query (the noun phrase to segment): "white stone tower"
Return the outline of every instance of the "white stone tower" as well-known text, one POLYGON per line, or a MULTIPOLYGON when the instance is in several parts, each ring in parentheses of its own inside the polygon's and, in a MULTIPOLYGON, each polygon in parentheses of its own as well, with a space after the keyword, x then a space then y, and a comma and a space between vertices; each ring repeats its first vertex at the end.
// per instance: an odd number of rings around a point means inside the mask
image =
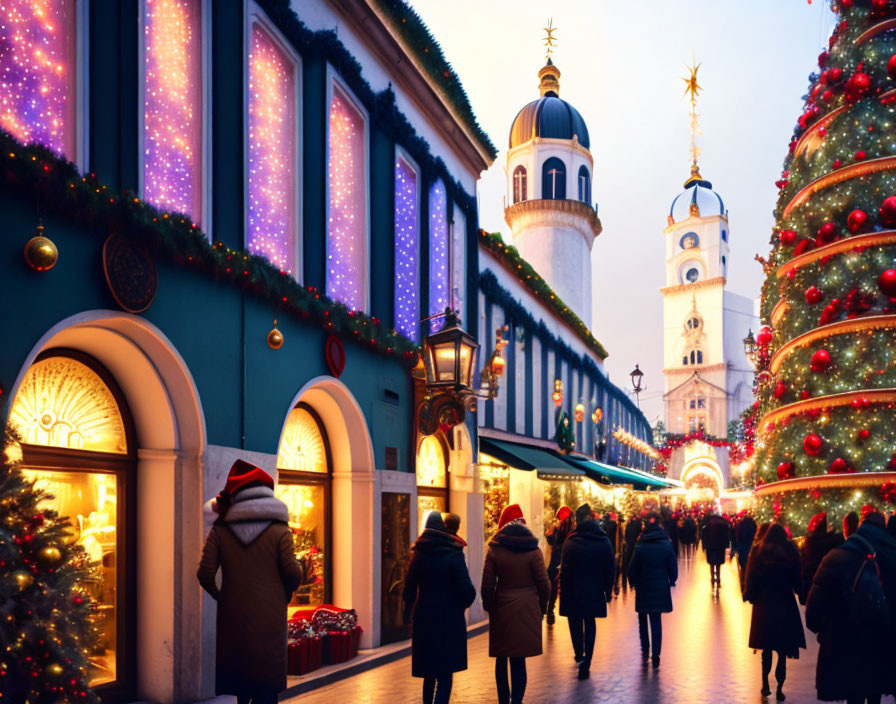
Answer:
POLYGON ((540 98, 528 104, 518 113, 511 128, 506 167, 508 194, 505 217, 513 236, 513 244, 559 296, 590 328, 592 324, 591 277, 591 248, 602 227, 592 200, 591 188, 594 166, 587 127, 578 111, 559 97, 559 70, 548 55, 547 63, 539 72, 540 98))

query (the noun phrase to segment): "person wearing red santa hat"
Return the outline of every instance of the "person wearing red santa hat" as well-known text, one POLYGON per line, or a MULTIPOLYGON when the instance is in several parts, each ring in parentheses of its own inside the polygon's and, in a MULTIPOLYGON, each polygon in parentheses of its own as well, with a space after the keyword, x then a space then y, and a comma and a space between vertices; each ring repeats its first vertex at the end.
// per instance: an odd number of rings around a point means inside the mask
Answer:
POLYGON ((527 527, 520 506, 514 503, 503 510, 499 520, 499 531, 489 543, 482 575, 481 594, 483 607, 489 614, 489 656, 496 658, 495 673, 499 704, 521 704, 526 686, 526 669, 525 658, 542 654, 542 640, 541 621, 546 612, 550 591, 550 585, 542 553, 538 546, 538 540, 527 527), (508 682, 508 665, 510 670, 510 679, 508 682))
POLYGON ((304 580, 304 569, 296 559, 287 506, 273 495, 274 480, 266 471, 238 459, 231 468, 223 490, 208 505, 217 517, 207 537, 197 575, 200 584, 217 602, 216 665, 216 695, 236 695, 238 704, 275 704, 279 692, 286 688, 287 654, 287 606, 293 593, 304 580), (216 576, 221 569, 221 587, 217 587, 216 576))
POLYGON ((556 519, 545 535, 546 542, 552 548, 547 571, 551 586, 547 615, 547 625, 553 625, 555 621, 554 610, 557 598, 558 580, 563 544, 573 529, 573 511, 567 506, 561 506, 556 513, 556 519))

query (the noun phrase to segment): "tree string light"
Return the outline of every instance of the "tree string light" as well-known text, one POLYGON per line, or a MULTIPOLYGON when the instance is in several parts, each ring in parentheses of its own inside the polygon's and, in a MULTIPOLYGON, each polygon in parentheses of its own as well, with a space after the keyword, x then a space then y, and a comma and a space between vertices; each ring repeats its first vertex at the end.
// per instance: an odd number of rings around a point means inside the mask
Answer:
MULTIPOLYGON (((444 185, 440 179, 432 185, 429 195, 430 241, 429 264, 429 315, 442 313, 450 304, 449 295, 449 232, 447 206, 447 193, 444 185)), ((441 328, 442 322, 439 318, 430 322, 433 333, 441 328)))
POLYGON ((399 156, 395 164, 395 194, 394 217, 395 249, 395 282, 394 291, 395 321, 394 328, 416 342, 418 338, 418 322, 419 316, 417 292, 418 284, 418 247, 419 225, 418 202, 418 180, 417 173, 409 163, 399 156))

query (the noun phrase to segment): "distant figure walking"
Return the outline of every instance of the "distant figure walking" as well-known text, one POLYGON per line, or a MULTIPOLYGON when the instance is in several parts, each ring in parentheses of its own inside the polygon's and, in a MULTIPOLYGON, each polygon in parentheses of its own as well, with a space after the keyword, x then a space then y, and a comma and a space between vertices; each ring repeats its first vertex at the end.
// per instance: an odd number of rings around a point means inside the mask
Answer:
POLYGON ((735 549, 737 554, 741 588, 744 589, 749 555, 757 532, 757 525, 751 514, 747 513, 741 517, 736 526, 735 531, 735 549))
POLYGON ((799 658, 799 648, 806 648, 805 636, 796 597, 800 590, 800 560, 797 548, 788 538, 785 529, 780 524, 772 524, 762 540, 750 554, 745 583, 744 600, 753 604, 749 643, 749 647, 762 652, 762 697, 770 696, 769 675, 771 670, 773 652, 778 656, 775 676, 777 684, 776 698, 779 702, 784 700, 783 688, 786 677, 786 658, 799 658))
POLYGON ((719 514, 713 514, 707 520, 706 525, 702 533, 702 540, 707 560, 711 570, 711 582, 713 587, 720 588, 720 567, 725 561, 725 554, 730 542, 730 527, 728 521, 719 514))
POLYGON ((303 568, 296 559, 293 538, 288 525, 288 507, 273 494, 274 480, 267 472, 238 459, 231 468, 224 488, 208 506, 218 517, 207 537, 197 575, 200 585, 217 601, 216 632, 216 695, 236 695, 238 704, 276 704, 278 693, 286 688, 287 662, 287 608, 292 592, 303 582, 303 568), (221 588, 216 585, 216 574, 221 569, 221 588))
POLYGON ((634 553, 635 546, 641 533, 642 527, 642 521, 638 514, 633 512, 628 518, 625 525, 624 536, 623 555, 622 562, 623 588, 627 588, 628 582, 625 576, 628 572, 628 568, 634 553))
POLYGON ((685 557, 689 559, 693 557, 697 540, 697 524, 692 515, 688 514, 684 516, 679 533, 680 542, 684 548, 685 557))
POLYGON ((675 585, 678 577, 678 562, 673 546, 662 527, 659 516, 651 514, 644 521, 644 528, 636 545, 628 573, 628 578, 636 593, 635 608, 638 615, 642 660, 645 665, 651 657, 654 669, 659 668, 662 642, 661 614, 672 612, 671 587, 675 585))
POLYGON ((553 625, 555 621, 554 611, 557 597, 558 579, 563 546, 567 538, 573 529, 573 512, 568 506, 561 506, 557 511, 554 523, 545 534, 545 538, 551 550, 547 572, 550 583, 550 595, 547 614, 547 625, 553 625))
POLYGON ((808 525, 808 533, 801 549, 801 582, 800 603, 805 604, 815 575, 821 562, 830 550, 844 543, 843 534, 828 531, 827 514, 823 512, 813 516, 808 525))
POLYGON ((427 518, 424 530, 414 544, 403 591, 404 621, 412 624, 412 677, 423 677, 423 704, 448 704, 450 697, 454 673, 467 670, 467 639, 465 611, 474 601, 476 592, 470 578, 463 552, 464 541, 449 532, 440 513, 433 510, 427 518))
POLYGON ((489 544, 484 565, 481 589, 483 607, 489 614, 489 656, 496 658, 495 673, 499 704, 522 704, 527 681, 525 658, 542 654, 541 621, 547 610, 550 587, 543 556, 536 538, 527 527, 519 505, 513 504, 504 509, 499 520, 499 531, 489 544), (511 673, 508 682, 508 665, 511 673))
POLYGON ((584 504, 576 510, 576 530, 570 534, 564 545, 559 577, 560 587, 560 614, 567 617, 576 661, 578 665, 578 679, 589 678, 596 636, 596 618, 605 618, 607 614, 607 603, 612 599, 615 567, 614 552, 610 541, 600 524, 593 520, 590 505, 584 504))

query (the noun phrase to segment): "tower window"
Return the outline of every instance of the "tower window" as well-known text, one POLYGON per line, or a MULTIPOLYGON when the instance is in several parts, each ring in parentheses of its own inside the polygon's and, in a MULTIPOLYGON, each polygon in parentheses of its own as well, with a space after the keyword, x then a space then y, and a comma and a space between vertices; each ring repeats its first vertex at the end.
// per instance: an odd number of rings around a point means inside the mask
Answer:
POLYGON ((702 364, 703 362, 703 356, 702 351, 697 350, 699 351, 696 352, 697 358, 697 364, 702 364))
POLYGON ((558 157, 551 157, 544 162, 542 170, 542 199, 556 199, 558 200, 566 198, 566 176, 564 163, 558 157))
POLYGON ((685 354, 685 356, 683 356, 682 365, 684 366, 688 365, 688 358, 685 354))
POLYGON ((527 200, 527 171, 525 167, 520 165, 514 169, 513 176, 513 203, 515 204, 527 200))
POLYGON ((726 230, 722 230, 721 235, 722 240, 726 242, 728 241, 728 235, 726 230))
POLYGON ((688 282, 693 283, 697 281, 699 277, 699 273, 698 269, 694 268, 689 268, 686 273, 686 278, 688 282))
POLYGON ((582 165, 579 170, 578 177, 578 192, 579 200, 586 203, 590 203, 591 197, 591 192, 590 175, 586 166, 582 165))

